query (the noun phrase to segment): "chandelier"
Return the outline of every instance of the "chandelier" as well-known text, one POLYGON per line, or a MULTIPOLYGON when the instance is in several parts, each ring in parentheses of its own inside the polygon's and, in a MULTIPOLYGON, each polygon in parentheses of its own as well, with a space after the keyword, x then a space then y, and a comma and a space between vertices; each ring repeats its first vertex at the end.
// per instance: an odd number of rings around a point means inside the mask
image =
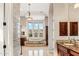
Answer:
POLYGON ((31 5, 29 2, 28 6, 29 6, 28 10, 29 8, 27 20, 32 20, 30 9, 30 5, 31 5))

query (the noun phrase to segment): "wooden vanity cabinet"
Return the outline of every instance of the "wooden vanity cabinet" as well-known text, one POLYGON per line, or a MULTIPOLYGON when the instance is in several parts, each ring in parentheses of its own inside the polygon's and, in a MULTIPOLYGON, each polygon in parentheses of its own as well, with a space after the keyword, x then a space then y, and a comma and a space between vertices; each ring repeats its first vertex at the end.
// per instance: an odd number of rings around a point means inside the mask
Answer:
POLYGON ((70 55, 73 56, 79 56, 79 53, 75 52, 71 50, 70 51, 70 55))
MULTIPOLYGON (((68 49, 67 47, 57 43, 57 48, 58 56, 79 56, 79 52, 77 51, 75 51, 69 47, 68 49)), ((74 48, 74 47, 73 46, 73 48, 74 48)), ((75 49, 76 49, 76 48, 75 47, 75 49)))
POLYGON ((69 56, 68 50, 69 51, 68 49, 58 44, 57 43, 57 47, 58 55, 61 56, 69 56))

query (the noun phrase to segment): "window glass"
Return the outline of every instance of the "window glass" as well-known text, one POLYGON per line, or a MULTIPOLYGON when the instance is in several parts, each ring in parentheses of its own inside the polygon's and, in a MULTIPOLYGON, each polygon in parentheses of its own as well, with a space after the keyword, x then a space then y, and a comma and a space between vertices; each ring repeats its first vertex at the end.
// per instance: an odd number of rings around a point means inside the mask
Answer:
POLYGON ((32 37, 32 30, 29 30, 29 37, 32 37))
POLYGON ((34 25, 34 29, 38 29, 38 23, 35 23, 34 25))
POLYGON ((43 24, 41 23, 39 23, 39 29, 43 29, 43 24))
POLYGON ((32 23, 28 23, 28 29, 33 29, 33 24, 32 23))
POLYGON ((27 26, 28 28, 28 36, 31 37, 43 37, 43 32, 44 24, 41 22, 30 22, 30 24, 29 22, 27 26))

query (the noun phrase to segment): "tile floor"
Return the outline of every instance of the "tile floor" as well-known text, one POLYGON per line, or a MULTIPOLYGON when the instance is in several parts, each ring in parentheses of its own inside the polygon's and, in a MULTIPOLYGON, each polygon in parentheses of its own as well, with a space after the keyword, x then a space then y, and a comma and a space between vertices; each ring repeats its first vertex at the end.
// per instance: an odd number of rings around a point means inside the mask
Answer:
POLYGON ((30 47, 22 46, 22 55, 25 56, 52 56, 53 54, 53 52, 49 51, 48 47, 47 46, 43 47, 30 47))

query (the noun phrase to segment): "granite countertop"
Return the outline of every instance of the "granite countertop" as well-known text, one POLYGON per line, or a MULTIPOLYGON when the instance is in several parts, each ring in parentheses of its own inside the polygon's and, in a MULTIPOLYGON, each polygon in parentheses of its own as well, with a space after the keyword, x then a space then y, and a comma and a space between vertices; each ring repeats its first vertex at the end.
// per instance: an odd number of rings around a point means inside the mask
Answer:
POLYGON ((73 45, 67 45, 59 43, 57 43, 64 47, 73 51, 79 53, 79 47, 77 47, 73 45))
POLYGON ((66 45, 63 46, 69 49, 74 51, 75 52, 79 53, 79 47, 73 46, 66 46, 68 45, 64 46, 66 45))

